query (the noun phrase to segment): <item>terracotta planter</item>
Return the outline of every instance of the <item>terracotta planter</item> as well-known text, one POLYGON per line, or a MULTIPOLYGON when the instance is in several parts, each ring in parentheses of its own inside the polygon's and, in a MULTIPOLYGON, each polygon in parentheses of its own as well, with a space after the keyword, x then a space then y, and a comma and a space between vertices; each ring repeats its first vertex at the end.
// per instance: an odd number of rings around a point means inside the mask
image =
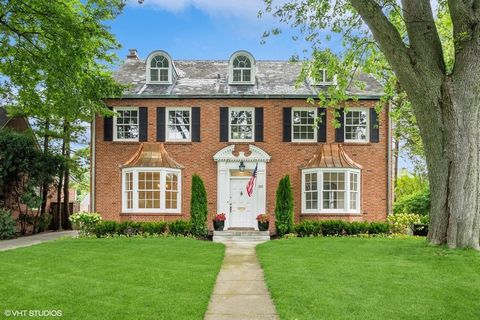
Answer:
POLYGON ((216 231, 223 231, 224 227, 224 223, 226 222, 222 221, 215 221, 214 219, 213 223, 215 232, 216 231))
POLYGON ((258 222, 258 229, 261 231, 268 231, 269 227, 269 223, 268 221, 266 222, 258 222))

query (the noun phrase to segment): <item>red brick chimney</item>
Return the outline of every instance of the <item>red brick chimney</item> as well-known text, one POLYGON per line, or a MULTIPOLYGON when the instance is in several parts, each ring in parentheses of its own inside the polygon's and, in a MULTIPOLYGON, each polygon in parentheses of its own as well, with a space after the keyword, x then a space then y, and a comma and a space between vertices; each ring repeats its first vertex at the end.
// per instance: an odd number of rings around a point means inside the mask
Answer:
POLYGON ((132 59, 139 60, 138 53, 137 54, 137 49, 129 49, 129 54, 127 55, 127 59, 132 59))

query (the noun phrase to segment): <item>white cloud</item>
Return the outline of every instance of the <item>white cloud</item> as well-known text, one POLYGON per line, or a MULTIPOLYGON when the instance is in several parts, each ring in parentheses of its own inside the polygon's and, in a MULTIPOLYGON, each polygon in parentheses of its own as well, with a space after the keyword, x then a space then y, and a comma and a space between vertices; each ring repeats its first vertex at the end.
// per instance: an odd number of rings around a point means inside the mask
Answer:
POLYGON ((144 0, 142 5, 138 4, 138 0, 129 0, 129 5, 136 7, 142 6, 146 8, 152 8, 169 11, 170 12, 179 13, 190 7, 193 7, 210 15, 215 16, 232 16, 256 18, 258 11, 264 8, 264 0, 144 0))

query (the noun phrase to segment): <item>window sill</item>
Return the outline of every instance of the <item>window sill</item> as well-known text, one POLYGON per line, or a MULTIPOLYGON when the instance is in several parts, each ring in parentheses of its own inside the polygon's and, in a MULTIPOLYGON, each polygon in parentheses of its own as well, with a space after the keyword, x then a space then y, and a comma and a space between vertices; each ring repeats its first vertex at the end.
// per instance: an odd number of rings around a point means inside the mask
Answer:
POLYGON ((162 215, 169 216, 180 216, 182 215, 181 211, 180 213, 169 213, 161 212, 155 213, 133 212, 129 212, 127 213, 123 212, 119 214, 122 216, 158 216, 162 215))
POLYGON ((302 216, 361 216, 362 214, 363 213, 357 212, 324 212, 306 213, 302 212, 301 215, 302 216))
POLYGON ((168 145, 192 145, 195 144, 191 141, 165 141, 165 144, 168 145))
MULTIPOLYGON (((113 140, 115 141, 110 141, 113 144, 123 144, 121 145, 129 144, 136 145, 140 143, 140 141, 136 140, 124 140, 126 141, 118 140, 113 140)), ((107 142, 108 142, 108 141, 104 141, 107 142)))
POLYGON ((345 146, 368 146, 372 145, 372 143, 368 141, 357 141, 359 142, 351 141, 348 141, 340 143, 345 146))
POLYGON ((293 146, 309 146, 309 145, 313 146, 317 146, 321 144, 326 144, 326 142, 322 142, 308 141, 303 142, 299 141, 292 141, 287 143, 293 146))

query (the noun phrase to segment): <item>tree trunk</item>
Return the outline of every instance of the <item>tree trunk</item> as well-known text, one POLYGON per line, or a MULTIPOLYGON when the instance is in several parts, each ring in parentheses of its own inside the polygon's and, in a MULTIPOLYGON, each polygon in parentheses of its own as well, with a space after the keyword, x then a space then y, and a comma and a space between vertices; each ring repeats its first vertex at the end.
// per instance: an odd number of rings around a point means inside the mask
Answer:
POLYGON ((65 138, 64 136, 65 152, 65 156, 64 154, 65 159, 64 182, 64 189, 63 194, 64 192, 63 205, 63 215, 67 218, 66 225, 68 225, 68 217, 70 216, 69 203, 69 179, 70 173, 69 169, 70 153, 69 128, 69 126, 67 122, 65 122, 64 127, 64 133, 66 133, 65 138))
POLYGON ((62 225, 62 196, 61 198, 62 192, 62 188, 65 168, 67 165, 65 160, 66 140, 66 120, 64 120, 63 131, 62 140, 62 144, 61 153, 64 158, 64 163, 61 167, 59 171, 59 182, 57 190, 57 212, 58 222, 59 224, 58 229, 59 231, 63 230, 62 225))
POLYGON ((398 177, 398 164, 399 154, 400 138, 395 136, 394 141, 393 161, 394 162, 393 171, 393 192, 394 200, 396 200, 397 181, 398 177))
MULTIPOLYGON (((45 219, 46 211, 46 207, 49 189, 49 185, 45 180, 42 184, 41 188, 42 194, 42 200, 40 210, 39 220, 41 221, 45 219)), ((48 154, 49 150, 49 134, 50 124, 48 116, 45 121, 43 141, 43 152, 44 154, 48 154)), ((40 226, 39 230, 40 232, 44 231, 44 227, 43 229, 44 224, 40 222, 40 226)))

